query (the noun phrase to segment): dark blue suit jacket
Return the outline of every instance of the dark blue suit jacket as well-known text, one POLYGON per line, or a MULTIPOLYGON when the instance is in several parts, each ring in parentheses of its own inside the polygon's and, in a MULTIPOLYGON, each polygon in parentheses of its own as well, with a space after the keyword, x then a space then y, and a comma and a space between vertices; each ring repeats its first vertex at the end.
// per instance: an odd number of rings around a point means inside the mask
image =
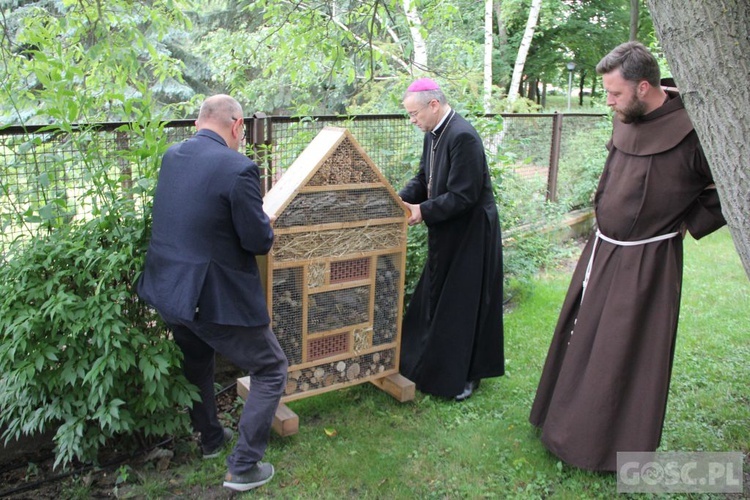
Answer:
POLYGON ((245 156, 230 149, 218 134, 206 129, 197 132, 192 138, 170 147, 163 157, 153 205, 152 234, 146 258, 145 268, 138 282, 137 291, 140 297, 164 315, 179 319, 205 321, 218 324, 245 326, 260 326, 270 323, 255 256, 268 253, 273 243, 273 233, 269 219, 263 211, 258 166, 245 156))

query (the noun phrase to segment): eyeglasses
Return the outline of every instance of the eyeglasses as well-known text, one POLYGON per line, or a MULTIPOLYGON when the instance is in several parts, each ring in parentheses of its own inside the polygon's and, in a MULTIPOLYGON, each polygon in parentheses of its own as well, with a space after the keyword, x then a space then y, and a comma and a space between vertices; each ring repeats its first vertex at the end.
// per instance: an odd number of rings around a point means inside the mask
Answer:
POLYGON ((245 130, 245 121, 242 117, 236 118, 233 115, 232 120, 233 122, 238 120, 242 120, 242 132, 244 136, 245 130))
POLYGON ((426 107, 426 105, 416 110, 408 112, 408 116, 412 118, 414 118, 426 107))
POLYGON ((423 109, 427 108, 434 99, 433 99, 420 108, 416 110, 408 112, 408 116, 411 118, 415 118, 423 109))
POLYGON ((233 115, 231 118, 232 121, 241 121, 241 132, 239 138, 239 142, 238 149, 241 153, 246 144, 246 129, 243 117, 235 118, 233 115))

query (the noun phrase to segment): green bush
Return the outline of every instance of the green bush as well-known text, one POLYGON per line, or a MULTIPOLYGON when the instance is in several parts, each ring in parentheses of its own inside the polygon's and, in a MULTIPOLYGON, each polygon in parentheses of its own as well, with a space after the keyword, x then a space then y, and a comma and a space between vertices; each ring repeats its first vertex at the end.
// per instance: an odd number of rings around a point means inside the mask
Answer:
MULTIPOLYGON (((96 462, 101 449, 115 441, 119 444, 143 443, 164 435, 188 432, 190 422, 184 408, 198 398, 197 390, 181 375, 181 354, 155 313, 138 300, 133 287, 143 265, 149 232, 150 205, 142 201, 150 199, 160 158, 167 145, 162 122, 144 122, 122 127, 116 132, 127 138, 127 148, 110 150, 94 129, 63 123, 47 127, 51 136, 67 138, 72 152, 47 167, 81 174, 87 182, 81 188, 65 183, 38 183, 39 199, 49 200, 47 205, 33 204, 15 214, 16 220, 37 231, 15 241, 3 255, 0 278, 0 423, 6 443, 21 436, 53 430, 56 449, 55 467, 75 461, 96 462), (65 199, 67 206, 84 207, 88 210, 71 210, 66 217, 46 207, 56 205, 55 199, 65 199)), ((51 146, 29 138, 38 155, 52 154, 51 146)))
POLYGON ((558 202, 569 210, 592 206, 593 196, 598 184, 607 155, 606 145, 611 135, 611 118, 607 118, 590 128, 586 127, 576 128, 573 136, 570 140, 565 142, 565 148, 562 152, 559 166, 558 187, 558 202))
MULTIPOLYGON (((551 203, 546 200, 546 179, 541 177, 532 179, 520 177, 512 168, 519 163, 519 159, 508 153, 506 147, 486 147, 491 144, 499 142, 497 137, 502 135, 504 123, 502 117, 498 116, 492 119, 471 119, 485 142, 487 159, 495 197, 497 201, 500 222, 503 233, 503 259, 506 296, 515 292, 510 289, 524 286, 539 269, 550 262, 557 253, 557 247, 546 233, 533 230, 560 223, 565 206, 558 203, 551 203), (509 237, 514 230, 518 230, 521 226, 527 226, 521 237, 509 237)), ((405 285, 406 304, 413 293, 424 267, 427 256, 427 228, 421 224, 409 228, 408 234, 405 285)), ((416 165, 419 161, 419 151, 414 151, 406 158, 416 165)))
POLYGON ((167 140, 161 117, 170 116, 170 106, 159 104, 147 82, 157 80, 165 86, 180 78, 181 68, 162 47, 163 36, 189 23, 179 11, 160 4, 138 6, 119 0, 105 3, 58 3, 47 9, 31 3, 14 12, 14 31, 3 41, 14 48, 1 53, 7 80, 18 85, 0 87, 4 99, 2 109, 14 122, 49 124, 25 137, 15 150, 12 167, 23 174, 23 189, 11 190, 2 182, 2 192, 12 203, 1 224, 20 229, 18 240, 0 256, 0 423, 6 443, 23 435, 55 430, 56 466, 76 460, 95 461, 100 449, 115 439, 134 438, 140 441, 187 430, 189 423, 184 407, 197 398, 197 391, 180 375, 181 355, 152 311, 139 302, 132 287, 142 266, 147 237, 149 208, 140 201, 148 199, 167 140), (99 121, 130 121, 133 125, 120 127, 111 136, 81 124, 99 121), (33 171, 20 171, 30 157, 33 171))
POLYGON ((23 435, 55 429, 56 465, 78 459, 84 461, 96 460, 98 450, 112 438, 126 436, 146 438, 183 432, 190 427, 187 415, 182 409, 198 396, 180 373, 181 353, 167 335, 157 318, 135 295, 133 285, 142 265, 145 241, 144 217, 132 211, 118 220, 97 219, 82 223, 65 225, 18 248, 0 268, 0 374, 0 425, 8 427, 3 435, 5 442, 23 435))
POLYGON ((419 224, 408 228, 407 246, 404 300, 407 305, 410 299, 413 294, 419 279, 423 271, 427 259, 428 249, 428 233, 426 224, 419 224))

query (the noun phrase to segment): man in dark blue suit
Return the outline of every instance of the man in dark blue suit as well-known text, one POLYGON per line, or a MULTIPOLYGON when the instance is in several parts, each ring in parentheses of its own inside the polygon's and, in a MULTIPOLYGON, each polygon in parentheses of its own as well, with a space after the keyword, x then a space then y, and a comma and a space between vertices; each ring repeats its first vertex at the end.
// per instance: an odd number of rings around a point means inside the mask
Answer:
POLYGON ((258 166, 238 151, 244 140, 243 112, 239 103, 228 95, 216 95, 205 99, 196 122, 197 133, 191 138, 170 148, 163 157, 153 205, 153 226, 144 271, 138 283, 138 295, 158 311, 170 328, 184 355, 183 367, 186 378, 199 388, 201 400, 193 405, 190 414, 194 429, 200 433, 204 459, 215 457, 234 434, 218 422, 214 390, 214 358, 217 351, 251 375, 251 388, 240 419, 238 443, 227 458, 228 471, 223 486, 238 491, 245 491, 269 482, 274 472, 273 466, 261 461, 268 443, 272 421, 286 383, 287 360, 272 330, 255 256, 270 252, 274 236, 269 217, 263 212, 258 166))

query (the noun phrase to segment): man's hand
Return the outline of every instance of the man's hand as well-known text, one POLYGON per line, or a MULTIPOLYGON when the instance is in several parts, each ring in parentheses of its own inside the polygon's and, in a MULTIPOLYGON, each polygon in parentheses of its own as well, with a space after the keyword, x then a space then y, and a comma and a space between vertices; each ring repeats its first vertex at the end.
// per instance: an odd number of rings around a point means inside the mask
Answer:
POLYGON ((405 206, 409 209, 411 214, 407 221, 410 226, 418 224, 423 221, 421 213, 420 204, 411 204, 407 202, 403 202, 405 206))

